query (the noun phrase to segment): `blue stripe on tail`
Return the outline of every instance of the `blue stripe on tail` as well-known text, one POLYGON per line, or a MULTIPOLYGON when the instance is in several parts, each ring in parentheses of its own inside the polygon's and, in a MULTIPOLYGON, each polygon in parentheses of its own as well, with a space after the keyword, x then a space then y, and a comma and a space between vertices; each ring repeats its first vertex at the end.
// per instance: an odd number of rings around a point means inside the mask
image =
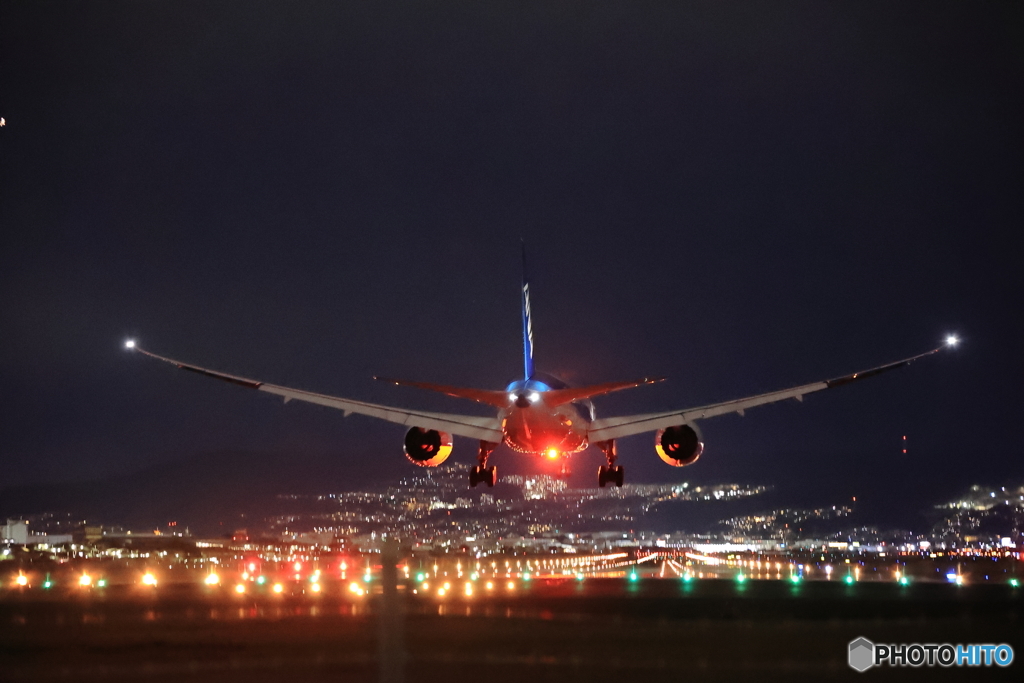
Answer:
POLYGON ((529 286, 527 277, 525 243, 522 244, 522 271, 523 275, 522 286, 522 311, 523 327, 524 361, 525 379, 530 379, 534 373, 533 358, 533 338, 531 313, 529 291, 529 286))

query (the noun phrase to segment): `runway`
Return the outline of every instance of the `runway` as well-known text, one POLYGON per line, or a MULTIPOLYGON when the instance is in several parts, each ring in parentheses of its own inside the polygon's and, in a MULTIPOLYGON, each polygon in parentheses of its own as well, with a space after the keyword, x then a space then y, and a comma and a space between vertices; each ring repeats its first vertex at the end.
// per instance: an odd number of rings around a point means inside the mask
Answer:
MULTIPOLYGON (((847 644, 861 635, 877 642, 1004 642, 1024 653, 1024 599, 1010 586, 982 585, 864 583, 657 579, 534 579, 467 592, 460 583, 439 596, 437 588, 401 592, 405 615, 401 626, 405 681, 619 680, 634 675, 715 681, 858 676, 846 664, 847 644)), ((376 609, 379 598, 370 591, 360 597, 340 582, 313 593, 300 589, 235 594, 231 589, 182 584, 147 592, 136 586, 112 586, 106 591, 5 591, 0 597, 0 680, 193 680, 198 681, 377 680, 376 609)), ((962 677, 964 670, 918 669, 873 669, 872 678, 962 677)), ((987 669, 984 674, 1017 677, 1019 663, 1004 670, 987 669)))

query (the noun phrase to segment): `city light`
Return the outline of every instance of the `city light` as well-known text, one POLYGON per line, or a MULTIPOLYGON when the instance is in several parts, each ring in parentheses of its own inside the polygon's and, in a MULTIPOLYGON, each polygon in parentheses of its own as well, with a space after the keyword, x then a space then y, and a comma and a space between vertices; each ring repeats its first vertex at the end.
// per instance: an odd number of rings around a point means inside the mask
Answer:
POLYGON ((92 578, 87 574, 83 573, 79 579, 79 585, 83 587, 89 587, 92 583, 92 578))
POLYGON ((234 589, 237 594, 244 594, 246 589, 244 584, 240 583, 235 586, 235 589, 234 589))
POLYGON ((20 575, 16 578, 16 584, 21 587, 24 587, 28 585, 28 577, 22 574, 18 574, 20 575))
POLYGON ((321 592, 321 585, 318 583, 312 583, 310 587, 312 591, 312 592, 317 593, 321 592))
POLYGON ((515 585, 514 582, 510 581, 507 584, 507 589, 510 590, 510 591, 515 589, 515 585))
POLYGON ((209 586, 214 586, 219 584, 220 580, 219 576, 215 573, 211 572, 212 573, 208 574, 204 580, 204 583, 209 586))
POLYGON ((273 592, 278 594, 282 593, 284 588, 282 584, 280 583, 275 583, 272 588, 273 592))
POLYGON ((489 590, 493 590, 494 588, 494 583, 492 582, 487 582, 486 585, 486 589, 489 590))
POLYGON ((559 457, 559 451, 553 448, 548 450, 546 454, 549 459, 555 459, 559 457))
POLYGON ((142 578, 141 583, 147 586, 155 587, 157 584, 157 580, 155 576, 151 573, 147 572, 142 578))

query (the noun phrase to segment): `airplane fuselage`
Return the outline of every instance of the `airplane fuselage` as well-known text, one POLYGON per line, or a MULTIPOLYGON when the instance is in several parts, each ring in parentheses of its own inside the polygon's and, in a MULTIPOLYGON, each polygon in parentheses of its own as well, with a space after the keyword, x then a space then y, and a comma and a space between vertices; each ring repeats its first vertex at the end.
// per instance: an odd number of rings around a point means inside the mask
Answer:
POLYGON ((583 414, 572 404, 565 404, 554 407, 546 405, 544 400, 545 392, 550 388, 544 383, 533 379, 514 382, 508 386, 509 406, 499 413, 504 444, 516 452, 543 455, 553 458, 583 450, 588 446, 587 431, 587 422, 583 414))

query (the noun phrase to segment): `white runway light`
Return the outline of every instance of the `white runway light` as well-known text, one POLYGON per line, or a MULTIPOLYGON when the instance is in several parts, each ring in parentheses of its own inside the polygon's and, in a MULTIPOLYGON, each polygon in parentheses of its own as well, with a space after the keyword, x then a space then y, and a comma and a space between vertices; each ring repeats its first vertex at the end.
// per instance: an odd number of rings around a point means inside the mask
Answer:
POLYGON ((125 343, 125 347, 128 349, 134 349, 136 345, 136 344, 135 340, 127 340, 125 343))

